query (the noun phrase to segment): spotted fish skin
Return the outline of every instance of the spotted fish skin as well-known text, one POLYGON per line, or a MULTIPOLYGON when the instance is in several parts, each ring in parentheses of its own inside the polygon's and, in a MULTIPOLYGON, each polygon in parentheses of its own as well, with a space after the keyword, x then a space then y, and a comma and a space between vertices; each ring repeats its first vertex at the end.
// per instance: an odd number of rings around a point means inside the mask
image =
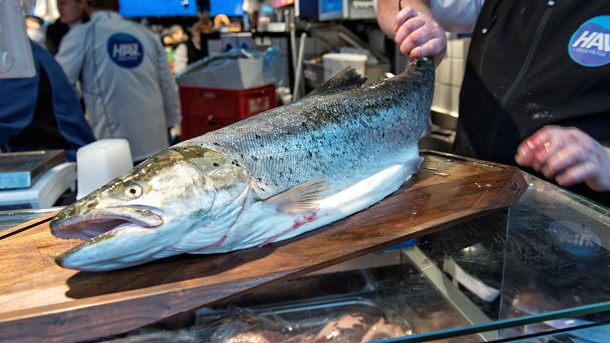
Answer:
POLYGON ((56 261, 61 267, 90 271, 103 271, 124 268, 183 253, 196 254, 221 253, 269 244, 291 238, 334 222, 371 206, 394 192, 418 170, 422 160, 419 155, 418 140, 430 130, 429 113, 433 94, 434 68, 432 60, 413 61, 404 73, 386 81, 363 87, 365 79, 349 67, 299 101, 259 114, 226 127, 180 143, 159 153, 64 209, 51 220, 51 231, 56 237, 81 239, 86 241, 57 256, 56 261))
POLYGON ((345 86, 355 86, 348 89, 331 91, 318 95, 311 95, 297 102, 277 108, 179 144, 183 146, 196 145, 214 149, 237 160, 243 164, 260 186, 257 190, 264 198, 310 180, 333 178, 331 193, 342 188, 374 170, 378 170, 396 163, 400 156, 416 150, 422 133, 430 131, 429 113, 432 100, 434 80, 434 66, 430 60, 417 60, 412 62, 406 72, 393 78, 368 87, 361 87, 358 83, 345 86))

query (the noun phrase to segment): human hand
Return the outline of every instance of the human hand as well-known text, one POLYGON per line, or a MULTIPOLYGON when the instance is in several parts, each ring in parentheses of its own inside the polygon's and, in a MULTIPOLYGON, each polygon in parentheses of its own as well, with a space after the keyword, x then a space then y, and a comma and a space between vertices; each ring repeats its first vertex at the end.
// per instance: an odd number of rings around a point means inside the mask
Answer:
POLYGON ((604 147, 586 133, 576 128, 571 127, 549 126, 542 128, 523 141, 518 148, 515 159, 518 164, 527 167, 531 167, 538 172, 540 172, 550 179, 554 179, 560 186, 569 186, 583 182, 596 191, 610 191, 610 149, 604 147))
POLYGON ((430 14, 418 11, 412 7, 405 7, 397 14, 394 24, 394 30, 395 34, 394 39, 402 54, 408 57, 412 60, 421 57, 432 57, 436 65, 440 64, 446 53, 447 42, 445 32, 430 14))

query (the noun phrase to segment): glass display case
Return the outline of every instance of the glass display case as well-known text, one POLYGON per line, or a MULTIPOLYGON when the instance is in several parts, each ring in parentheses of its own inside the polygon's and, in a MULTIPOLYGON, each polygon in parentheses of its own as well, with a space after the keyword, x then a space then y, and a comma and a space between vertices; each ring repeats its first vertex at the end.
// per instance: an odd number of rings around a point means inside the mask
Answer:
MULTIPOLYGON (((260 288, 232 300, 216 303, 118 336, 108 337, 100 341, 127 342, 356 342, 366 341, 415 342, 425 341, 470 342, 499 341, 606 342, 610 335, 610 211, 542 180, 525 174, 529 188, 514 206, 491 212, 446 229, 285 282, 260 288)), ((18 212, 12 212, 13 223, 18 212)))

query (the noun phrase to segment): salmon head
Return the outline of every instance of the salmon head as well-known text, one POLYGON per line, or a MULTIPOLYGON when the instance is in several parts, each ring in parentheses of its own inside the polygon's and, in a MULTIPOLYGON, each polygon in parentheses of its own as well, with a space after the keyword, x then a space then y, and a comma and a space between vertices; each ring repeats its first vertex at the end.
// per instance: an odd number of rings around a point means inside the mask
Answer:
POLYGON ((92 271, 100 271, 126 267, 169 256, 204 248, 221 242, 231 224, 247 197, 249 186, 249 175, 237 162, 211 149, 192 146, 170 148, 138 165, 133 169, 65 208, 51 220, 51 233, 60 238, 85 240, 85 242, 56 257, 56 261, 61 267, 92 271), (204 235, 196 231, 203 226, 206 231, 204 235))

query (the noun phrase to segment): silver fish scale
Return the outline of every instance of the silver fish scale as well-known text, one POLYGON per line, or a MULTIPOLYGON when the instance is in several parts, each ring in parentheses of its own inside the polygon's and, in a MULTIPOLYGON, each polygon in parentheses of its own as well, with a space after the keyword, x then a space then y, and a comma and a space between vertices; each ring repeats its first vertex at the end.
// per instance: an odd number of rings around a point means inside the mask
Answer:
POLYGON ((245 167, 258 183, 258 193, 263 199, 305 182, 324 179, 331 182, 330 194, 342 189, 365 177, 396 163, 402 163, 406 152, 415 148, 421 135, 429 127, 429 112, 433 94, 434 68, 432 61, 420 61, 412 63, 408 70, 394 78, 372 86, 347 90, 326 95, 318 95, 305 98, 298 102, 273 109, 204 135, 181 143, 178 145, 198 145, 216 150, 236 160, 245 167))

